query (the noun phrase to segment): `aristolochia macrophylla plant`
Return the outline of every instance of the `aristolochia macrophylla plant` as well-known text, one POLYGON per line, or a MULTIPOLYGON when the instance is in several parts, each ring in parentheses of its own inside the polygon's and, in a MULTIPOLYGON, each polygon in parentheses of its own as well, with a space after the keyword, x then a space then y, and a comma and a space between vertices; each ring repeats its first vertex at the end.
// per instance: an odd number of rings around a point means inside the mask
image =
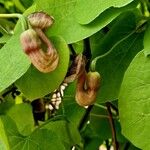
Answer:
POLYGON ((76 56, 75 59, 71 65, 69 72, 69 75, 65 78, 64 82, 70 83, 77 79, 76 92, 75 98, 77 103, 81 106, 88 106, 94 104, 94 103, 96 99, 97 91, 99 90, 100 84, 100 74, 97 72, 89 72, 87 73, 85 69, 86 63, 86 57, 81 54, 80 54, 76 56))
POLYGON ((96 1, 88 0, 26 0, 28 1, 19 0, 0 0, 0 150, 19 150, 23 149, 32 150, 99 150, 103 149, 122 150, 150 150, 150 138, 149 134, 150 116, 150 81, 150 4, 150 0, 100 0, 96 1))
POLYGON ((44 73, 47 73, 52 71, 56 69, 57 66, 59 61, 59 57, 57 52, 50 40, 51 39, 48 39, 44 32, 43 33, 42 29, 47 28, 52 25, 53 21, 53 19, 49 16, 46 14, 42 12, 39 12, 32 14, 28 17, 30 25, 34 28, 33 29, 29 29, 21 34, 20 39, 24 52, 28 55, 33 65, 40 71, 44 73), (42 47, 42 44, 45 44, 47 49, 45 53, 42 47))

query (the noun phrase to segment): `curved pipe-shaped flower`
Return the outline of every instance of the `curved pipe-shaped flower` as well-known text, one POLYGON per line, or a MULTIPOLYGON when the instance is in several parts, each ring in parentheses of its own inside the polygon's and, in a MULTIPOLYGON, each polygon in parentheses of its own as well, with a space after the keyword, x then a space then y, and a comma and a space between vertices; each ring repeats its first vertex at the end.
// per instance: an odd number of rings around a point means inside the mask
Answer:
POLYGON ((38 36, 36 32, 32 29, 28 29, 21 34, 20 38, 21 44, 25 53, 27 54, 31 61, 34 66, 40 71, 44 73, 47 73, 52 71, 56 69, 57 66, 59 61, 59 57, 55 49, 52 49, 53 46, 51 46, 47 48, 47 52, 44 52, 41 47, 41 41, 38 36))

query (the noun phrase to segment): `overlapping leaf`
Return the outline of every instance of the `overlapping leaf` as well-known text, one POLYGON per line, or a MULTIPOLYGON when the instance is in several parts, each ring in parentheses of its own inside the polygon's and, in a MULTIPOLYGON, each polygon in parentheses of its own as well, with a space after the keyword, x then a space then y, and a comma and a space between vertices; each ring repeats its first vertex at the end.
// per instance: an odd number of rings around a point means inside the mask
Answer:
POLYGON ((67 137, 67 130, 64 125, 64 123, 59 121, 50 122, 46 125, 43 125, 42 128, 38 128, 36 129, 30 134, 26 136, 24 136, 18 132, 18 130, 14 122, 10 117, 6 116, 1 116, 1 122, 0 122, 3 128, 1 128, 2 132, 0 132, 0 140, 2 139, 3 143, 5 141, 4 145, 6 145, 7 143, 8 147, 7 150, 13 150, 11 149, 18 150, 41 150, 46 150, 49 148, 52 150, 66 150, 66 146, 64 142, 62 142, 67 140, 69 142, 70 142, 69 140, 72 140, 67 137), (62 139, 63 135, 61 133, 60 135, 60 130, 65 133, 64 139, 63 137, 62 139), (58 131, 59 127, 61 129, 58 131), (61 128, 59 125, 62 125, 61 128))
POLYGON ((53 43, 59 54, 59 63, 57 67, 53 72, 47 73, 42 73, 38 71, 35 67, 31 66, 27 72, 18 80, 17 79, 16 84, 26 97, 32 100, 37 98, 42 97, 47 94, 53 91, 58 88, 59 85, 63 80, 66 74, 68 68, 69 60, 69 50, 65 42, 62 38, 58 37, 54 37, 56 38, 53 38, 53 43))
MULTIPOLYGON (((18 23, 15 28, 15 33, 5 45, 1 48, 0 53, 0 92, 9 86, 24 74, 28 69, 31 63, 30 62, 26 55, 23 53, 20 42, 20 35, 22 31, 23 31, 21 25, 19 20, 18 23)), ((33 7, 29 9, 31 10, 27 10, 28 13, 31 13, 33 10, 34 12, 34 7, 33 7)))
POLYGON ((75 13, 77 21, 82 24, 87 24, 94 20, 97 17, 103 12, 107 9, 111 7, 122 7, 128 4, 134 0, 114 0, 116 1, 109 0, 105 1, 107 0, 99 0, 95 2, 92 0, 77 0, 76 8, 75 13))
POLYGON ((130 13, 127 13, 120 19, 114 27, 111 33, 111 30, 110 33, 110 37, 109 36, 109 34, 107 37, 108 41, 104 40, 104 41, 101 45, 101 50, 104 49, 109 49, 106 54, 100 56, 96 64, 96 70, 100 73, 102 78, 101 87, 99 91, 98 98, 97 98, 99 103, 104 102, 110 100, 114 100, 118 98, 120 87, 124 74, 128 66, 135 55, 142 49, 143 45, 142 43, 143 33, 136 33, 134 28, 136 28, 135 22, 135 18, 134 14, 130 13), (112 37, 116 37, 114 36, 119 35, 115 38, 118 38, 118 41, 111 38, 109 38, 112 37), (113 41, 113 46, 112 44, 113 41), (106 47, 103 46, 105 45, 106 47))
POLYGON ((136 146, 144 150, 149 150, 150 148, 150 144, 149 146, 150 140, 150 136, 149 132, 150 124, 150 108, 149 110, 150 104, 150 84, 149 80, 150 76, 150 59, 149 57, 145 57, 143 51, 142 51, 137 54, 137 55, 133 60, 125 74, 121 88, 119 99, 119 104, 120 118, 122 129, 123 134, 136 146))
POLYGON ((30 65, 30 63, 28 59, 24 54, 22 51, 21 44, 20 46, 19 34, 21 33, 18 33, 12 37, 3 47, 0 51, 0 91, 2 91, 3 90, 14 82, 26 72, 30 65))
MULTIPOLYGON (((51 29, 48 30, 48 34, 51 35, 57 36, 58 35, 62 36, 66 41, 68 43, 73 43, 77 41, 79 41, 95 33, 101 29, 108 24, 121 13, 130 9, 132 9, 138 5, 134 3, 130 5, 120 8, 114 9, 116 8, 112 8, 101 14, 95 21, 90 24, 84 26, 79 24, 76 20, 75 15, 75 8, 77 1, 77 0, 72 1, 68 0, 60 0, 58 1, 54 0, 48 1, 50 0, 45 0, 44 3, 40 0, 37 0, 36 2, 37 6, 36 10, 41 10, 45 11, 51 15, 55 18, 55 22, 51 29)), ((83 13, 79 14, 82 15, 82 14, 83 13)))
POLYGON ((32 130, 34 126, 34 121, 32 111, 31 105, 22 103, 23 104, 19 104, 15 105, 12 107, 7 111, 7 115, 12 118, 15 122, 20 133, 24 135, 28 135, 32 130))

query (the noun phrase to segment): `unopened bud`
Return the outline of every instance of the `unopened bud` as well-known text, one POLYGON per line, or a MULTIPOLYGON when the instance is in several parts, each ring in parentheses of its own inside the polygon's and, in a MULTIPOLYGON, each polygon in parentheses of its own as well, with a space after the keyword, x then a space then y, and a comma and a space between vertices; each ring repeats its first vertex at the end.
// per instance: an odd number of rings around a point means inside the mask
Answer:
POLYGON ((25 53, 28 54, 33 51, 35 51, 39 49, 41 44, 41 42, 36 32, 32 29, 29 29, 25 31, 20 35, 20 39, 22 47, 25 53))
POLYGON ((32 28, 33 27, 42 29, 50 27, 53 23, 54 21, 53 17, 48 15, 49 14, 47 14, 43 12, 35 12, 31 14, 28 16, 29 23, 31 24, 32 28))
POLYGON ((86 79, 86 83, 88 90, 92 90, 97 91, 99 89, 100 83, 100 74, 97 72, 88 72, 86 79))
POLYGON ((76 92, 75 98, 77 103, 81 106, 87 106, 91 105, 95 103, 96 99, 97 92, 100 86, 100 76, 98 72, 89 72, 88 74, 84 73, 83 74, 79 76, 77 83, 76 92))

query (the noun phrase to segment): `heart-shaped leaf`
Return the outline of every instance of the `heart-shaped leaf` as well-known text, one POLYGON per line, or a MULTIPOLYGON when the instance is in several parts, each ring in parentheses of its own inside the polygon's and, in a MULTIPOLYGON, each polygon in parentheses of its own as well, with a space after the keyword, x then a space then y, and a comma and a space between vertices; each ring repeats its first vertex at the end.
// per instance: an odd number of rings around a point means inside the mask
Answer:
POLYGON ((101 85, 97 98, 99 104, 100 103, 117 99, 124 74, 127 68, 131 61, 134 57, 143 47, 143 42, 142 37, 143 39, 143 33, 136 33, 135 15, 134 14, 129 12, 130 13, 126 13, 122 16, 120 18, 108 33, 99 47, 99 51, 95 51, 96 55, 98 55, 98 53, 107 52, 102 55, 98 56, 99 58, 97 61, 96 66, 96 70, 100 73, 102 78, 101 85), (116 36, 116 39, 112 39, 115 38, 116 36))
POLYGON ((149 57, 145 57, 143 51, 142 51, 137 54, 137 55, 133 60, 125 74, 121 88, 120 94, 119 97, 119 111, 122 130, 122 133, 136 146, 140 148, 145 150, 149 150, 150 148, 150 136, 149 132, 150 126, 150 91, 150 85, 149 81, 150 77, 150 59, 149 57))

